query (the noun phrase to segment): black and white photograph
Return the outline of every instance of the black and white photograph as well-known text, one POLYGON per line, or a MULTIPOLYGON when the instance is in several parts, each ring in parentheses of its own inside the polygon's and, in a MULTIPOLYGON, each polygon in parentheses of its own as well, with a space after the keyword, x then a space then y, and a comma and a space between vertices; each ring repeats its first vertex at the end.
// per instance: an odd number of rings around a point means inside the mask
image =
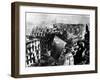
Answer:
POLYGON ((12 57, 11 55, 12 61, 12 76, 17 77, 31 77, 50 76, 63 75, 78 74, 93 73, 97 73, 97 29, 97 7, 91 6, 68 5, 53 4, 35 3, 34 3, 16 2, 12 4, 12 57))
POLYGON ((90 63, 90 15, 80 14, 70 14, 54 13, 30 12, 26 12, 25 15, 25 44, 26 48, 25 59, 25 66, 27 67, 31 67, 54 66, 62 66, 79 65, 89 65, 90 63))

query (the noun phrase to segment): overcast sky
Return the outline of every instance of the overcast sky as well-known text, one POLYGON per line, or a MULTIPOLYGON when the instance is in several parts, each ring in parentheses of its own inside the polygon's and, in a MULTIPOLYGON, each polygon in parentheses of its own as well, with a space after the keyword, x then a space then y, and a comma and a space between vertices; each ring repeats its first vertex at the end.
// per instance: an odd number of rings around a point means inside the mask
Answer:
POLYGON ((54 23, 58 23, 73 24, 89 24, 89 20, 90 22, 89 18, 90 20, 89 15, 81 15, 67 14, 53 14, 39 13, 26 13, 26 34, 29 34, 34 26, 35 29, 35 26, 40 26, 49 25, 49 26, 53 24, 54 23))

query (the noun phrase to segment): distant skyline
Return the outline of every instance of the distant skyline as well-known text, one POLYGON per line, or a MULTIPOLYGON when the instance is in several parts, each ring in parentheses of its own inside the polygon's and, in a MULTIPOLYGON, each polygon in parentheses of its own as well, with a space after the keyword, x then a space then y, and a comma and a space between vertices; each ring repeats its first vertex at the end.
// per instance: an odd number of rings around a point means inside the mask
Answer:
POLYGON ((63 14, 53 14, 39 13, 26 13, 26 34, 29 34, 34 26, 34 28, 37 26, 44 27, 45 25, 53 27, 52 26, 52 24, 57 23, 74 24, 89 24, 90 20, 90 16, 88 15, 78 15, 74 14, 76 15, 72 14, 65 14, 67 15, 63 14))

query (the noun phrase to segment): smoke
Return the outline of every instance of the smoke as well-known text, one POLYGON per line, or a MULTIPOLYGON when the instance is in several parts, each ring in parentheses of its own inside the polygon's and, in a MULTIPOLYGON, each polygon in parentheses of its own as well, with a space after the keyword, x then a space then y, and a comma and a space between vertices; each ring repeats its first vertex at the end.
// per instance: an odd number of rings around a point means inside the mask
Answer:
POLYGON ((26 34, 28 34, 33 30, 31 29, 38 27, 36 26, 41 27, 51 26, 52 28, 52 24, 58 23, 71 24, 89 24, 89 20, 90 22, 89 18, 90 20, 89 15, 83 15, 69 14, 53 14, 39 13, 26 13, 26 34))

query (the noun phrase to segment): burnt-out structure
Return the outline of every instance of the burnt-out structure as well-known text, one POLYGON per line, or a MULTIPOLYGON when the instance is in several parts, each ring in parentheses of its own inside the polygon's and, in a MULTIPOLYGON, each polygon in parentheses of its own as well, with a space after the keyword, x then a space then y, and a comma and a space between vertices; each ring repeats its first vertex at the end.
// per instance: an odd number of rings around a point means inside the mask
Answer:
POLYGON ((67 65, 78 65, 89 64, 89 54, 90 56, 89 47, 89 25, 87 24, 70 24, 60 23, 56 23, 51 25, 53 26, 50 28, 50 27, 48 28, 47 26, 43 28, 44 27, 38 27, 38 25, 35 29, 33 28, 29 35, 26 36, 26 66, 32 67, 33 66, 50 66, 67 65))

